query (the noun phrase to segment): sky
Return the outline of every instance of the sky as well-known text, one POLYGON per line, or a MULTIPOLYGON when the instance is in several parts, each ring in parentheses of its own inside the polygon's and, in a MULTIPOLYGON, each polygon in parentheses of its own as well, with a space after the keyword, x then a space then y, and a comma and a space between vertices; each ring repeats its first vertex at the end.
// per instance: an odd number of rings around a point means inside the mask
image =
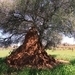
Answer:
POLYGON ((75 44, 75 40, 72 36, 72 38, 66 37, 68 36, 63 36, 63 38, 61 42, 62 43, 64 43, 75 44))

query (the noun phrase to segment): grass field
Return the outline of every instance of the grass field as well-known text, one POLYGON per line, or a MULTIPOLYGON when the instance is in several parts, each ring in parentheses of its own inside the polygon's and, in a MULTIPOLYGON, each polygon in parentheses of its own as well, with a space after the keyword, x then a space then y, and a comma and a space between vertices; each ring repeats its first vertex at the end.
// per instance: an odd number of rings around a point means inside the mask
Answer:
POLYGON ((0 53, 0 75, 75 75, 75 51, 65 50, 59 50, 53 51, 55 50, 51 51, 53 50, 47 50, 47 53, 53 56, 57 59, 62 59, 71 61, 70 62, 70 64, 62 64, 53 68, 54 69, 47 69, 41 70, 43 69, 37 70, 38 69, 25 68, 21 70, 17 70, 9 67, 7 66, 4 59, 5 59, 5 56, 8 56, 10 52, 9 50, 1 50, 0 53))
POLYGON ((10 54, 10 50, 0 50, 0 58, 2 58, 8 56, 10 54))
POLYGON ((49 54, 53 55, 54 57, 58 59, 62 59, 71 61, 71 60, 75 59, 75 49, 74 51, 70 50, 47 50, 46 52, 49 54))

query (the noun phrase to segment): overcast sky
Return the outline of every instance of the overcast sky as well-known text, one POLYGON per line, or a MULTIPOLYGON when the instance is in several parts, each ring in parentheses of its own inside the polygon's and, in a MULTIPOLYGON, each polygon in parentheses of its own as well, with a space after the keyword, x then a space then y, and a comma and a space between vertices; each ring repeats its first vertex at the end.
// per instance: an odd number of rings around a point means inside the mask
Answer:
POLYGON ((66 36, 63 36, 62 44, 63 43, 75 44, 75 39, 74 38, 70 38, 66 36))

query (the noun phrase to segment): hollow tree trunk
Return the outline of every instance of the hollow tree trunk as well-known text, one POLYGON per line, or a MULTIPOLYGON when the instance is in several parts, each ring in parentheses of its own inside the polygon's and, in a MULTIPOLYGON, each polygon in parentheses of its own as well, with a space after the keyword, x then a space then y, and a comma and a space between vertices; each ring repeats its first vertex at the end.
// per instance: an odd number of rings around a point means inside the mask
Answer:
POLYGON ((26 35, 24 42, 20 47, 16 49, 16 51, 11 53, 6 59, 6 63, 11 67, 17 68, 21 68, 25 66, 31 67, 34 68, 51 68, 55 65, 56 61, 55 60, 52 56, 48 56, 44 49, 44 48, 39 40, 39 35, 38 37, 37 29, 34 27, 32 27, 28 32, 26 35))

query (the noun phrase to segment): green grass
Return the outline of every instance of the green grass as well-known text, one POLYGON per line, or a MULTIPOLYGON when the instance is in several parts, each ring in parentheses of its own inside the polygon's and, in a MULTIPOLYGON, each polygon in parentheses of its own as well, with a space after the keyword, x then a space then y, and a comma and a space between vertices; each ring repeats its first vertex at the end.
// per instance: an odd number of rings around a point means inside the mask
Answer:
POLYGON ((49 55, 53 55, 54 57, 58 59, 62 59, 71 61, 71 60, 75 59, 75 49, 74 51, 70 50, 46 50, 46 51, 49 55))
POLYGON ((0 58, 3 57, 1 58, 8 56, 9 55, 11 51, 9 50, 0 50, 0 58))
POLYGON ((45 69, 41 70, 43 69, 37 70, 38 69, 25 68, 21 70, 17 70, 9 67, 8 66, 7 64, 6 66, 5 59, 4 57, 9 55, 9 52, 11 51, 5 50, 7 51, 3 50, 3 53, 1 50, 0 54, 4 53, 2 54, 4 55, 0 55, 0 75, 75 75, 75 51, 71 52, 73 51, 64 50, 63 52, 63 50, 59 51, 60 50, 55 51, 47 50, 47 53, 53 56, 58 59, 60 59, 69 60, 70 62, 70 64, 62 64, 53 68, 54 69, 45 69))

